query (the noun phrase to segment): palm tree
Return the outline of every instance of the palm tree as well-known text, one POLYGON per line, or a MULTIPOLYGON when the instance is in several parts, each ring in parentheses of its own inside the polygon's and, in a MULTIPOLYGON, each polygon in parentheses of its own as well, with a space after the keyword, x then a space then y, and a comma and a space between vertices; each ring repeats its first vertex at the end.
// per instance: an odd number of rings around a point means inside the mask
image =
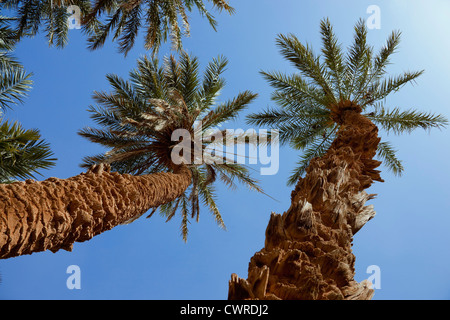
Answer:
MULTIPOLYGON (((388 133, 402 134, 409 133, 418 128, 427 130, 441 127, 447 122, 442 116, 410 109, 403 111, 397 107, 390 109, 384 106, 384 101, 389 94, 397 91, 406 84, 415 81, 424 71, 406 72, 399 76, 384 78, 391 54, 395 52, 399 44, 401 32, 393 31, 379 55, 374 57, 373 49, 366 43, 367 29, 364 21, 360 20, 355 27, 354 43, 349 49, 348 55, 344 56, 328 19, 321 22, 321 32, 323 43, 322 54, 326 64, 320 64, 311 48, 302 45, 295 35, 278 36, 277 43, 284 57, 298 68, 299 72, 290 76, 277 72, 261 72, 263 76, 276 90, 271 97, 281 108, 279 109, 272 108, 260 113, 251 114, 247 119, 250 124, 262 126, 274 126, 280 129, 280 141, 289 145, 295 149, 303 151, 297 166, 288 181, 290 185, 295 184, 304 173, 312 158, 324 155, 336 137, 339 130, 342 125, 336 115, 337 110, 333 109, 340 101, 351 101, 361 107, 364 115, 388 133), (297 55, 301 55, 302 62, 297 55), (304 79, 309 77, 312 81, 304 79)), ((391 172, 400 176, 404 169, 400 160, 396 157, 394 148, 389 142, 383 141, 378 145, 377 155, 391 172)))
POLYGON ((247 281, 233 274, 230 282, 229 299, 249 298, 268 299, 370 299, 374 293, 368 282, 357 283, 354 279, 354 256, 351 249, 353 235, 376 214, 372 206, 365 206, 366 202, 376 195, 364 192, 375 181, 383 181, 377 168, 383 162, 372 159, 377 155, 394 174, 400 174, 404 169, 389 142, 380 142, 377 125, 389 133, 409 133, 418 128, 427 129, 442 128, 448 124, 443 116, 414 110, 388 109, 384 104, 386 97, 406 84, 416 80, 423 72, 407 72, 395 77, 387 76, 387 66, 400 41, 400 32, 394 31, 378 54, 366 43, 367 31, 364 21, 360 20, 355 27, 354 40, 345 56, 328 19, 321 21, 322 55, 316 55, 308 45, 303 45, 295 35, 279 35, 277 42, 282 54, 298 71, 292 75, 286 75, 279 72, 261 72, 275 89, 272 98, 280 107, 249 115, 248 122, 252 124, 276 127, 280 130, 280 141, 304 152, 288 183, 296 185, 291 197, 291 206, 283 215, 272 214, 266 233, 265 247, 251 259, 247 281))
POLYGON ((7 121, 3 121, 3 113, 8 109, 12 108, 13 104, 21 103, 31 87, 32 82, 30 78, 31 74, 26 73, 21 64, 11 55, 17 40, 16 34, 7 24, 12 20, 6 17, 0 16, 0 183, 7 183, 17 179, 22 179, 33 178, 35 173, 42 169, 47 169, 54 165, 54 160, 48 143, 42 140, 38 130, 25 130, 16 122, 12 124, 7 121))
MULTIPOLYGON (((182 49, 182 37, 190 35, 188 13, 196 8, 201 15, 207 19, 212 28, 216 30, 217 22, 212 14, 207 9, 203 0, 149 0, 145 1, 127 0, 118 1, 106 0, 89 1, 85 0, 5 0, 2 5, 8 9, 17 10, 17 30, 20 37, 33 36, 38 32, 41 25, 45 25, 46 36, 50 45, 62 48, 68 43, 68 26, 67 21, 71 13, 67 13, 67 8, 72 5, 77 6, 80 10, 82 29, 88 36, 88 47, 93 50, 103 46, 107 38, 111 35, 113 40, 118 40, 119 51, 126 55, 134 45, 140 29, 145 29, 145 48, 156 53, 161 45, 170 38, 173 45, 178 51, 182 49)), ((235 12, 226 0, 209 0, 214 8, 220 11, 224 10, 231 14, 235 12)))
MULTIPOLYGON (((226 155, 223 161, 204 161, 194 158, 196 149, 201 150, 201 156, 205 150, 211 151, 219 142, 207 138, 214 136, 219 125, 236 118, 239 112, 255 99, 257 95, 247 91, 241 93, 235 98, 212 109, 216 102, 217 96, 226 84, 220 76, 228 64, 228 60, 220 56, 207 66, 202 84, 198 74, 199 63, 196 57, 192 58, 183 52, 178 63, 172 55, 165 59, 163 68, 158 66, 159 62, 156 58, 150 60, 145 57, 139 60, 137 69, 130 73, 130 83, 114 75, 108 75, 107 79, 114 90, 112 93, 95 92, 94 98, 98 105, 89 107, 93 120, 103 128, 99 129, 89 127, 80 131, 80 135, 111 149, 107 153, 85 158, 82 166, 87 168, 100 163, 108 163, 114 171, 139 175, 165 171, 173 172, 178 166, 174 164, 172 151, 179 141, 172 141, 172 135, 176 130, 183 129, 193 138, 198 135, 204 138, 193 147, 189 168, 193 184, 178 198, 161 206, 160 211, 169 221, 177 211, 181 211, 182 221, 181 227, 183 239, 187 239, 189 218, 199 218, 200 199, 209 208, 219 226, 225 227, 223 220, 215 202, 215 195, 213 183, 218 177, 232 188, 237 180, 253 190, 262 191, 255 180, 251 178, 247 167, 234 163, 226 155)), ((155 207, 150 216, 156 211, 155 207)))
POLYGON ((231 187, 240 182, 254 190, 262 191, 244 166, 224 161, 197 161, 196 150, 205 151, 214 141, 208 137, 214 136, 213 132, 221 131, 218 126, 233 119, 256 98, 256 94, 245 90, 229 101, 218 103, 217 98, 225 83, 221 76, 228 62, 222 56, 209 63, 204 73, 203 80, 199 78, 199 64, 197 59, 183 52, 178 61, 172 56, 165 59, 162 67, 156 58, 142 58, 138 60, 137 69, 130 72, 130 80, 126 81, 115 75, 106 76, 113 89, 111 93, 95 91, 94 98, 98 105, 89 107, 93 120, 103 128, 87 127, 80 131, 81 135, 108 148, 106 153, 85 158, 83 166, 90 168, 87 172, 68 179, 51 178, 41 182, 29 181, 0 186, 0 213, 5 219, 0 219, 0 259, 46 250, 56 251, 62 249, 71 250, 73 243, 87 240, 118 225, 133 221, 151 209, 161 208, 161 213, 169 220, 179 211, 182 218, 182 235, 186 240, 188 219, 199 217, 200 200, 211 210, 218 224, 223 227, 224 223, 214 200, 215 195, 213 185, 217 177, 231 187), (181 142, 172 141, 172 134, 177 130, 187 132, 192 143, 191 153, 178 153, 181 159, 194 160, 177 162, 173 151, 181 142), (199 133, 205 135, 202 140, 195 139, 199 133))

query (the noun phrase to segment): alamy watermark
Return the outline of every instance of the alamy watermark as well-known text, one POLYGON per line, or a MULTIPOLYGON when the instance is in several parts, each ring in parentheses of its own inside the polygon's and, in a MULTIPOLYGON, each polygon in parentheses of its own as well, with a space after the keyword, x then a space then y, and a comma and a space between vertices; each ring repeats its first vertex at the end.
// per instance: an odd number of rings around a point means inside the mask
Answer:
POLYGON ((81 29, 81 11, 79 7, 75 5, 71 5, 67 7, 67 13, 71 14, 70 15, 68 18, 67 22, 69 30, 70 29, 81 29))
POLYGON ((372 288, 375 289, 381 289, 381 269, 379 266, 375 265, 370 265, 372 266, 367 267, 366 272, 367 274, 371 274, 369 278, 367 280, 371 282, 372 284, 372 288))
POLYGON ((81 270, 79 266, 77 265, 71 265, 67 267, 66 272, 66 273, 71 275, 66 279, 66 285, 69 290, 71 290, 75 289, 80 290, 81 288, 81 270))
POLYGON ((367 8, 366 13, 370 15, 366 22, 368 30, 369 29, 381 29, 381 10, 379 6, 377 5, 371 5, 367 8))

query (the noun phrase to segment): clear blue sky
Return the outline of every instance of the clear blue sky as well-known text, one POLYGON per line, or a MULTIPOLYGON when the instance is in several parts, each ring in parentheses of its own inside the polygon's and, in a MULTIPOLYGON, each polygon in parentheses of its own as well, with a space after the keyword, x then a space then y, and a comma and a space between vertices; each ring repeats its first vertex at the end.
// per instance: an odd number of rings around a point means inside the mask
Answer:
MULTIPOLYGON (((280 172, 274 176, 259 177, 266 192, 280 201, 241 188, 234 192, 219 186, 219 205, 228 231, 218 228, 208 211, 202 210, 199 223, 191 223, 188 243, 183 242, 179 232, 180 218, 167 223, 157 214, 149 220, 141 219, 130 225, 117 227, 85 243, 75 244, 73 252, 41 253, 0 261, 0 299, 226 299, 231 272, 245 278, 250 257, 263 247, 265 230, 271 211, 281 213, 288 209, 291 189, 285 182, 299 154, 287 148, 281 148, 280 172), (66 286, 68 265, 78 265, 81 269, 81 290, 69 290, 66 286)), ((394 56, 390 70, 394 74, 410 69, 426 71, 414 87, 408 86, 388 99, 387 106, 411 107, 443 114, 450 119, 448 92, 450 65, 448 54, 450 47, 450 5, 447 1, 393 0, 385 1, 339 0, 304 1, 292 0, 230 0, 236 11, 236 15, 217 14, 219 25, 217 34, 196 14, 191 15, 191 38, 184 40, 185 49, 200 58, 202 66, 221 53, 231 61, 225 76, 228 85, 221 98, 225 99, 247 89, 261 94, 247 112, 253 112, 271 105, 270 94, 272 90, 259 74, 260 70, 294 71, 278 52, 274 40, 278 33, 293 33, 316 48, 320 45, 319 24, 322 18, 329 16, 341 41, 346 45, 350 43, 355 22, 361 17, 368 18, 367 6, 375 4, 381 8, 381 29, 369 31, 369 42, 379 49, 393 28, 404 32, 399 52, 394 56)), ((356 279, 360 281, 369 277, 367 266, 378 265, 381 271, 381 289, 376 290, 374 299, 450 299, 450 276, 447 269, 450 264, 450 211, 449 132, 435 130, 430 133, 418 131, 408 136, 387 136, 399 150, 399 157, 404 161, 405 175, 398 178, 383 170, 384 183, 377 183, 368 191, 379 194, 372 202, 378 214, 355 236, 353 249, 356 256, 356 279)), ((100 148, 76 135, 77 130, 91 123, 86 109, 92 102, 91 95, 94 90, 108 90, 105 74, 114 73, 126 77, 138 57, 146 53, 140 41, 125 59, 118 53, 114 44, 94 52, 86 50, 85 38, 79 30, 71 30, 69 45, 63 50, 49 48, 43 36, 25 40, 18 46, 16 54, 28 71, 33 72, 34 87, 24 105, 7 112, 6 118, 19 120, 26 128, 39 128, 59 159, 56 168, 43 172, 44 178, 53 177, 66 178, 82 172, 79 167, 82 157, 100 152, 100 148)), ((230 128, 244 127, 243 121, 236 121, 230 128)), ((161 56, 169 53, 168 46, 163 46, 161 56)))

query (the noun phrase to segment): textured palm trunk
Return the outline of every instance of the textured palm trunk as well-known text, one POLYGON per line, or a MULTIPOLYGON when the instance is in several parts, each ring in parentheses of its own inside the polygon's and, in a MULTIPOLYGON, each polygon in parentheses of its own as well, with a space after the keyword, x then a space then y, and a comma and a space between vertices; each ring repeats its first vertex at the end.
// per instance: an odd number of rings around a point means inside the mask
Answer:
POLYGON ((355 258, 351 249, 354 234, 375 215, 373 206, 365 206, 365 202, 375 196, 364 191, 375 181, 383 181, 376 169, 381 163, 373 159, 379 142, 377 127, 369 120, 360 114, 362 108, 349 102, 345 102, 337 106, 334 119, 342 125, 333 144, 323 157, 313 159, 310 163, 305 178, 300 179, 291 196, 291 206, 283 215, 272 213, 267 229, 264 248, 253 256, 250 260, 247 279, 241 279, 234 273, 229 284, 228 299, 267 299, 298 300, 371 299, 374 293, 370 282, 366 280, 359 283, 354 280, 355 268, 355 258))
POLYGON ((29 180, 6 185, 0 185, 0 258, 3 259, 48 250, 55 252, 61 249, 71 251, 74 243, 86 241, 99 234, 143 214, 152 208, 171 201, 179 197, 187 189, 191 182, 190 170, 186 167, 182 167, 175 173, 158 173, 150 175, 136 176, 111 172, 101 165, 94 167, 87 172, 67 179, 51 178, 40 182, 29 180))

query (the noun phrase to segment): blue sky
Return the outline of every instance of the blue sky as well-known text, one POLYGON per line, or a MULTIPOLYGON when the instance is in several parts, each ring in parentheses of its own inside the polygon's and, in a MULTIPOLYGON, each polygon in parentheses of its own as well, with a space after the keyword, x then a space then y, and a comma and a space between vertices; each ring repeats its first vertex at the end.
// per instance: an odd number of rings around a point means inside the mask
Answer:
MULTIPOLYGON (((289 208, 291 188, 285 185, 299 154, 286 147, 280 149, 280 170, 276 176, 258 176, 265 191, 277 200, 239 188, 236 192, 219 185, 219 206, 228 231, 218 228, 208 210, 202 210, 199 223, 191 222, 188 243, 183 242, 179 232, 180 218, 167 223, 158 215, 113 229, 87 242, 75 244, 73 252, 41 253, 0 261, 0 299, 226 299, 231 272, 245 278, 250 257, 263 247, 265 230, 271 212, 282 213, 289 208), (66 268, 77 264, 81 270, 81 290, 68 290, 66 268)), ((393 29, 400 29, 403 33, 399 52, 394 56, 389 70, 393 75, 408 70, 426 70, 414 86, 408 86, 388 98, 386 105, 441 113, 449 118, 448 88, 450 69, 448 54, 450 47, 450 4, 444 0, 426 2, 418 0, 350 1, 247 0, 230 2, 236 9, 236 15, 216 14, 219 24, 217 33, 195 13, 191 14, 191 37, 184 41, 185 49, 198 57, 203 67, 213 58, 223 53, 230 61, 226 74, 227 86, 221 97, 224 101, 244 90, 257 92, 259 97, 237 122, 229 124, 230 128, 245 128, 244 115, 274 105, 270 100, 271 88, 259 74, 259 70, 295 72, 279 53, 274 41, 277 34, 293 33, 319 50, 320 43, 319 24, 322 18, 329 17, 342 43, 347 46, 352 39, 354 23, 360 18, 368 18, 367 7, 377 4, 381 10, 381 29, 369 30, 369 43, 379 49, 393 29)), ((394 143, 405 168, 405 174, 399 179, 383 169, 382 176, 386 182, 374 184, 368 191, 379 195, 373 201, 377 215, 355 236, 353 248, 356 259, 356 279, 360 281, 369 277, 367 266, 378 265, 381 272, 381 288, 376 290, 374 299, 450 299, 450 277, 448 273, 450 236, 450 199, 448 162, 450 141, 448 130, 418 131, 402 137, 380 133, 382 137, 394 143)), ((33 72, 34 87, 24 104, 5 114, 8 119, 19 120, 25 128, 39 128, 43 137, 49 142, 58 160, 56 167, 43 173, 42 179, 50 177, 66 178, 80 173, 79 163, 84 156, 98 153, 102 149, 75 134, 82 127, 92 124, 86 109, 93 102, 91 97, 94 90, 109 90, 105 74, 113 73, 126 77, 140 56, 146 54, 140 41, 125 59, 110 42, 102 49, 94 52, 87 51, 84 35, 78 30, 71 30, 69 45, 63 50, 49 48, 43 36, 22 40, 15 53, 28 71, 33 72)), ((160 57, 170 53, 170 46, 162 46, 160 57)))

